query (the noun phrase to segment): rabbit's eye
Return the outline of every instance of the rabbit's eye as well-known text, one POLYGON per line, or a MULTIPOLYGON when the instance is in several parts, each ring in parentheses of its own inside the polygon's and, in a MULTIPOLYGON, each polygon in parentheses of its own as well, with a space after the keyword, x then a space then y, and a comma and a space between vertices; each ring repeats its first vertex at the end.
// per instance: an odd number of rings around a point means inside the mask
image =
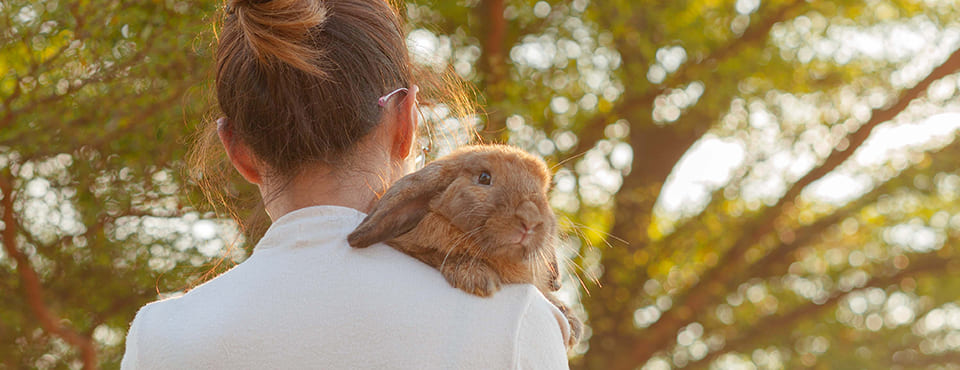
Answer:
POLYGON ((488 171, 484 171, 482 172, 481 172, 477 180, 479 184, 486 185, 490 185, 492 178, 488 171))

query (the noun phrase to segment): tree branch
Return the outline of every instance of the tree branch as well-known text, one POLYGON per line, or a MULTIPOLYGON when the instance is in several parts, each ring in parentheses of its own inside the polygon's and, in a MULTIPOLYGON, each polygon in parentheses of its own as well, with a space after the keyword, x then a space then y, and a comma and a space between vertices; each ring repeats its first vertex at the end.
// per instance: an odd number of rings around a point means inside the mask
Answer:
MULTIPOLYGON (((597 142, 604 139, 604 129, 606 125, 629 114, 626 113, 640 106, 649 107, 659 95, 663 94, 671 87, 702 79, 701 75, 709 73, 711 68, 737 54, 747 48, 766 41, 770 30, 776 24, 786 19, 807 2, 800 0, 794 0, 778 9, 765 19, 750 26, 741 36, 731 40, 726 44, 713 49, 709 55, 695 62, 682 64, 675 72, 671 74, 661 83, 641 94, 631 96, 628 91, 620 101, 607 113, 597 114, 579 129, 578 141, 572 148, 568 150, 566 158, 559 158, 559 162, 567 162, 570 158, 578 156, 595 146, 597 142)), ((703 127, 700 131, 705 132, 712 122, 711 120, 699 120, 703 127)), ((688 148, 700 137, 698 136, 687 145, 675 144, 682 147, 688 148)))
MULTIPOLYGON (((901 112, 915 99, 923 95, 931 83, 960 69, 960 50, 957 50, 942 64, 936 68, 925 78, 913 87, 901 93, 896 102, 888 107, 874 110, 870 119, 854 132, 849 134, 845 138, 850 145, 836 148, 820 165, 809 172, 793 184, 775 205, 765 210, 752 226, 747 228, 744 238, 739 239, 731 248, 719 266, 727 265, 740 258, 747 249, 772 231, 777 220, 806 186, 816 181, 835 169, 853 154, 865 141, 876 126, 892 119, 901 112)), ((708 274, 708 279, 714 274, 708 274)))
MULTIPOLYGON (((892 361, 893 365, 898 365, 902 367, 917 369, 925 369, 935 365, 955 365, 960 363, 960 352, 949 350, 945 352, 934 354, 926 354, 920 355, 918 350, 916 356, 896 356, 895 352, 892 361)), ((948 367, 940 367, 943 368, 950 368, 948 367)))
POLYGON ((61 323, 61 319, 47 307, 43 299, 44 291, 38 275, 31 265, 27 256, 21 252, 17 246, 17 224, 13 206, 14 202, 13 177, 7 168, 0 177, 0 191, 3 197, 0 201, 3 211, 2 219, 5 226, 1 234, 4 250, 16 263, 16 268, 20 277, 23 293, 32 312, 46 332, 59 337, 80 351, 85 370, 92 370, 97 368, 97 354, 95 344, 91 338, 82 336, 71 328, 61 323))
MULTIPOLYGON (((767 255, 743 270, 751 273, 736 280, 741 281, 747 281, 751 279, 777 275, 786 272, 782 269, 777 269, 788 261, 787 257, 793 252, 812 241, 814 237, 821 233, 829 227, 836 224, 859 211, 868 205, 873 204, 883 195, 888 194, 894 189, 906 183, 912 183, 912 179, 922 171, 912 168, 905 171, 879 185, 853 202, 809 225, 784 232, 789 238, 780 237, 781 243, 771 249, 767 255)), ((949 160, 950 156, 954 155, 953 150, 960 148, 960 141, 954 141, 953 143, 937 151, 936 155, 946 156, 942 160, 949 160)), ((946 167, 952 166, 952 162, 946 163, 932 159, 931 161, 939 162, 946 167)), ((931 170, 929 167, 924 170, 931 170)))
POLYGON ((702 275, 699 281, 690 288, 673 308, 664 313, 660 319, 648 328, 647 335, 634 346, 638 349, 634 354, 637 363, 645 363, 652 355, 662 342, 673 336, 678 329, 692 321, 692 312, 697 312, 714 299, 723 284, 735 275, 734 271, 740 267, 739 261, 749 248, 771 233, 780 217, 804 188, 839 166, 863 143, 876 126, 893 118, 907 107, 910 102, 924 94, 928 86, 933 82, 960 69, 960 50, 958 50, 915 86, 901 93, 896 102, 888 107, 874 110, 869 121, 865 123, 857 130, 846 137, 849 145, 843 148, 836 148, 821 165, 815 168, 792 185, 776 205, 766 209, 757 216, 728 250, 717 265, 702 275))
MULTIPOLYGON (((838 302, 853 292, 836 291, 823 303, 819 304, 809 303, 784 314, 768 317, 750 326, 750 330, 741 333, 732 339, 728 339, 722 349, 710 353, 702 359, 689 363, 686 367, 693 368, 707 367, 713 360, 726 353, 740 351, 750 348, 770 333, 779 333, 780 329, 793 327, 803 320, 814 318, 826 311, 835 307, 838 302)), ((913 262, 906 268, 888 276, 875 277, 866 282, 864 286, 858 288, 858 290, 871 287, 882 287, 896 283, 905 278, 945 270, 953 260, 933 256, 913 262)))
MULTIPOLYGON (((631 123, 629 143, 635 150, 631 173, 624 178, 622 187, 616 196, 615 222, 610 233, 629 241, 629 248, 611 248, 603 253, 601 262, 607 271, 600 277, 600 284, 606 288, 597 291, 595 301, 605 302, 603 306, 586 304, 592 320, 591 326, 598 337, 603 337, 605 341, 592 343, 586 361, 593 367, 631 368, 644 363, 674 335, 684 321, 689 320, 696 311, 684 307, 666 312, 662 318, 640 334, 632 324, 632 315, 638 304, 638 298, 622 299, 631 281, 642 281, 651 260, 640 263, 635 252, 648 247, 649 243, 647 232, 652 218, 653 207, 666 179, 682 156, 717 120, 706 113, 707 100, 714 106, 733 97, 719 96, 708 87, 695 107, 684 112, 680 121, 665 125, 656 125, 651 122, 654 99, 679 83, 709 79, 715 66, 749 48, 762 46, 769 38, 770 29, 777 23, 787 19, 807 3, 799 0, 794 0, 772 11, 762 20, 752 24, 744 34, 710 51, 710 55, 684 65, 662 84, 640 91, 628 89, 620 101, 614 105, 611 114, 627 119, 631 123)), ((587 150, 604 138, 602 128, 611 120, 602 115, 585 124, 589 130, 582 130, 580 139, 570 153, 576 155, 587 150)), ((645 79, 644 75, 627 77, 639 81, 645 79)), ((653 249, 646 254, 661 253, 653 249)))
MULTIPOLYGON (((128 119, 132 123, 109 132, 95 139, 89 140, 83 140, 77 137, 65 137, 64 140, 73 140, 73 148, 88 147, 103 150, 103 146, 111 143, 123 136, 143 127, 137 124, 150 125, 149 119, 165 109, 169 109, 191 86, 184 84, 175 89, 166 97, 153 103, 147 107, 140 107, 136 114, 128 119)), ((29 156, 21 160, 27 161, 62 153, 57 149, 63 147, 46 147, 32 151, 29 156)), ((96 117, 90 116, 82 116, 58 125, 63 128, 75 128, 81 125, 95 124, 96 117)), ((0 145, 14 146, 18 143, 25 141, 25 136, 32 135, 29 131, 0 142, 0 145)))
POLYGON ((116 64, 89 77, 81 80, 78 84, 71 84, 63 94, 54 94, 39 98, 30 99, 30 103, 17 109, 8 109, 2 120, 0 120, 0 128, 6 127, 13 123, 14 119, 19 115, 37 108, 45 104, 56 102, 65 97, 93 83, 101 83, 112 79, 120 74, 124 70, 133 66, 141 61, 152 49, 153 39, 149 39, 142 47, 124 61, 116 64))
POLYGON ((786 19, 807 2, 803 0, 794 0, 773 11, 771 15, 759 22, 753 24, 739 37, 732 39, 727 43, 712 49, 710 54, 702 59, 692 63, 681 64, 676 71, 671 74, 655 88, 644 94, 623 102, 627 106, 639 104, 651 104, 656 97, 664 93, 668 88, 700 79, 698 76, 730 57, 735 56, 741 51, 750 46, 766 41, 773 26, 786 19))
MULTIPOLYGON (((505 97, 503 85, 506 79, 508 67, 505 55, 506 21, 504 17, 505 4, 503 0, 484 0, 480 10, 485 12, 484 32, 486 36, 483 40, 483 57, 480 67, 483 72, 483 80, 487 96, 487 101, 497 104, 503 101, 505 97)), ((505 129, 506 114, 501 110, 495 108, 488 110, 486 128, 480 133, 483 140, 487 142, 496 142, 502 139, 505 129)))

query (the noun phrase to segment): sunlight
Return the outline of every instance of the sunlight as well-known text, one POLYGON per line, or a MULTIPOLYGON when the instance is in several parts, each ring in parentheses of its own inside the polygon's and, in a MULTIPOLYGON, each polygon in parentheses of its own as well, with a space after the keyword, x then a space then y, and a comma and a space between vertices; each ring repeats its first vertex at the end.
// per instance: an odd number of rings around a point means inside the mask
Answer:
MULTIPOLYGON (((687 214, 700 209, 708 199, 711 191, 729 182, 732 171, 740 165, 745 157, 743 146, 733 139, 722 139, 708 135, 690 149, 681 160, 664 186, 658 205, 668 214, 687 214)), ((932 146, 943 146, 960 127, 960 111, 935 115, 916 123, 888 123, 878 126, 868 140, 858 149, 853 158, 856 164, 864 168, 875 168, 917 150, 930 150, 932 146)), ((842 204, 861 195, 870 189, 873 182, 871 177, 864 173, 837 170, 809 186, 805 193, 810 199, 836 204, 842 204)), ((776 180, 758 184, 757 193, 768 193, 782 191, 781 183, 776 180)), ((786 158, 788 167, 793 164, 795 159, 786 158)))
MULTIPOLYGON (((946 144, 960 127, 960 113, 953 112, 934 115, 920 122, 903 124, 887 123, 878 126, 864 144, 859 148, 853 157, 854 163, 865 168, 875 168, 891 162, 906 161, 910 153, 920 150, 930 150, 946 144)), ((849 173, 849 171, 837 171, 810 185, 806 194, 813 199, 836 204, 842 204, 858 197, 871 188, 871 180, 868 175, 860 173, 849 173)))
POLYGON ((727 183, 730 179, 732 171, 740 165, 746 156, 742 144, 734 140, 722 139, 709 135, 692 147, 679 162, 673 173, 666 183, 660 199, 660 206, 669 213, 682 213, 688 209, 701 207, 713 189, 727 183))

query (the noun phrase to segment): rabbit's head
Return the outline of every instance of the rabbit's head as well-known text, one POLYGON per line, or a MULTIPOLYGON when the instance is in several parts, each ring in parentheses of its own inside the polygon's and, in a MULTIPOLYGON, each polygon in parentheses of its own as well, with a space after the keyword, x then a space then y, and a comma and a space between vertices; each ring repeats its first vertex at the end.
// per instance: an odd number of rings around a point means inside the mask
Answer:
POLYGON ((434 246, 444 252, 459 245, 458 238, 471 238, 477 251, 466 251, 484 258, 527 261, 534 258, 548 262, 555 271, 556 265, 554 248, 557 229, 556 219, 548 203, 547 193, 550 186, 551 173, 545 163, 537 157, 512 147, 499 145, 481 145, 462 148, 429 164, 422 169, 400 179, 384 195, 373 208, 369 215, 347 239, 353 247, 365 247, 375 243, 388 241, 414 229, 428 213, 434 213, 460 233, 449 237, 448 245, 434 246))

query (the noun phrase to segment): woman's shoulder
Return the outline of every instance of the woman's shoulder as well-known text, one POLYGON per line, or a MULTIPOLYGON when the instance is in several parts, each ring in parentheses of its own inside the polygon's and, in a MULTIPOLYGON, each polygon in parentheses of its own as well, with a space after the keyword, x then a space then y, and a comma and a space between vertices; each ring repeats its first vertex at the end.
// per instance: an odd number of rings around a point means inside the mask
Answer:
POLYGON ((348 266, 354 266, 357 272, 355 278, 363 280, 367 286, 379 290, 396 290, 400 294, 411 294, 425 298, 444 299, 456 304, 476 305, 492 309, 496 306, 498 311, 511 312, 515 316, 527 311, 531 305, 536 307, 538 312, 553 306, 533 284, 508 284, 501 287, 500 291, 489 297, 479 297, 465 292, 452 286, 437 269, 384 244, 377 244, 365 249, 353 250, 346 259, 355 261, 343 263, 348 266))
POLYGON ((217 277, 182 294, 176 294, 148 304, 141 309, 140 315, 169 316, 189 317, 222 316, 233 311, 238 306, 250 307, 249 302, 254 302, 254 308, 269 309, 275 306, 325 308, 360 306, 382 311, 387 307, 396 310, 486 312, 486 318, 519 318, 526 315, 556 316, 562 318, 562 314, 532 284, 506 284, 492 297, 478 297, 452 287, 436 269, 423 263, 384 244, 378 244, 362 249, 331 245, 293 249, 260 254, 256 253, 249 259, 217 277))
MULTIPOLYGON (((478 327, 498 327, 514 336, 510 342, 518 345, 514 350, 520 353, 527 352, 521 347, 550 347, 547 351, 535 351, 545 354, 556 352, 565 353, 564 345, 570 333, 569 323, 562 312, 552 303, 533 284, 507 284, 502 286, 500 290, 490 297, 478 297, 452 287, 437 270, 417 260, 384 245, 377 253, 382 253, 384 262, 389 264, 399 272, 404 271, 411 274, 399 273, 409 278, 405 281, 411 285, 408 291, 415 295, 415 300, 430 302, 429 297, 440 298, 432 301, 465 314, 461 317, 470 315, 478 327)), ((565 362, 565 354, 558 357, 565 362)))
POLYGON ((142 308, 133 323, 128 339, 128 350, 134 350, 134 358, 157 359, 175 352, 191 361, 203 361, 211 356, 241 362, 252 356, 262 360, 278 354, 294 355, 285 346, 263 347, 263 343, 300 343, 319 351, 343 354, 352 361, 367 361, 362 352, 354 353, 357 343, 374 344, 383 351, 383 357, 403 361, 428 361, 408 363, 414 367, 421 363, 453 364, 497 362, 497 367, 507 368, 534 355, 559 363, 565 360, 563 348, 563 316, 534 286, 527 284, 506 285, 492 297, 477 297, 451 287, 436 270, 385 245, 376 245, 360 250, 347 247, 328 249, 322 253, 310 247, 254 256, 232 270, 181 296, 152 303, 142 308), (462 354, 463 358, 445 358, 441 356, 453 353, 462 354), (242 351, 221 352, 230 348, 246 348, 242 351))

